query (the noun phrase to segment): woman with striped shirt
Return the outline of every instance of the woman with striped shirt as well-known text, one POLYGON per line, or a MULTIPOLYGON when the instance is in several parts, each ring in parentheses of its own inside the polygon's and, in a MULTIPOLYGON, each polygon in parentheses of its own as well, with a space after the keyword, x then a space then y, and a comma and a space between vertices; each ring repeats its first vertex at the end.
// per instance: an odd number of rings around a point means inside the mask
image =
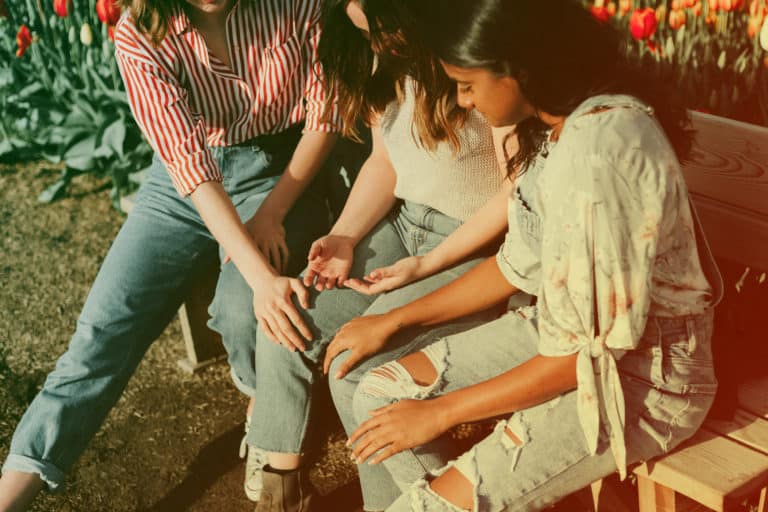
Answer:
MULTIPOLYGON (((140 191, 136 205, 111 247, 85 304, 69 346, 17 427, 0 482, 0 511, 24 510, 42 487, 55 490, 114 405, 146 350, 174 315, 189 284, 197 278, 195 270, 215 260, 218 249, 226 256, 213 309, 213 327, 221 331, 227 346, 242 347, 236 338, 254 339, 257 320, 277 341, 289 342, 309 333, 290 298, 295 295, 304 306, 308 297, 300 281, 285 276, 299 272, 311 241, 328 228, 325 200, 310 184, 336 139, 333 112, 323 115, 327 101, 316 56, 319 37, 319 0, 250 1, 246 0, 123 0, 126 11, 115 32, 116 54, 134 116, 156 154, 148 179, 140 191)), ((233 364, 253 365, 253 352, 242 354, 237 349, 229 355, 233 364)), ((253 382, 238 382, 244 390, 252 389, 253 382)))

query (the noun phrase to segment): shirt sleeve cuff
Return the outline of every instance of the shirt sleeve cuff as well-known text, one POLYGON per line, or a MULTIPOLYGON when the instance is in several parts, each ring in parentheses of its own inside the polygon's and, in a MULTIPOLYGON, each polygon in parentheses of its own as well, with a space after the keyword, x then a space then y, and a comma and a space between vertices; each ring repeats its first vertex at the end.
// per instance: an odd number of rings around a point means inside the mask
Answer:
POLYGON ((527 278, 514 270, 514 268, 508 260, 505 254, 504 246, 501 247, 496 256, 497 265, 503 275, 511 285, 526 293, 533 295, 537 295, 539 291, 538 288, 538 282, 527 278))
POLYGON ((177 191, 182 197, 186 197, 196 190, 199 185, 206 182, 222 182, 222 174, 215 159, 208 150, 205 150, 184 156, 170 163, 166 166, 172 180, 173 184, 177 191))

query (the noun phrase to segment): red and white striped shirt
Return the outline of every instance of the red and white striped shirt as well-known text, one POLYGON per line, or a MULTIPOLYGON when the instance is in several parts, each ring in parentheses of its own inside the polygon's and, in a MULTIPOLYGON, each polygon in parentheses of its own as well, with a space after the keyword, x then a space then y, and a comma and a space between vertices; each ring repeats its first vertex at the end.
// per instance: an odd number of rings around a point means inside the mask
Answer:
POLYGON ((143 133, 166 166, 179 193, 186 197, 205 181, 221 181, 221 173, 209 147, 236 145, 261 134, 277 133, 304 120, 306 131, 335 132, 339 124, 336 111, 330 123, 321 121, 326 95, 323 86, 317 52, 320 33, 319 21, 321 0, 238 0, 227 17, 226 36, 230 53, 231 69, 209 52, 203 38, 192 26, 187 16, 181 11, 173 19, 168 34, 158 48, 154 48, 148 38, 139 32, 128 12, 123 15, 115 32, 116 55, 133 113, 143 133))

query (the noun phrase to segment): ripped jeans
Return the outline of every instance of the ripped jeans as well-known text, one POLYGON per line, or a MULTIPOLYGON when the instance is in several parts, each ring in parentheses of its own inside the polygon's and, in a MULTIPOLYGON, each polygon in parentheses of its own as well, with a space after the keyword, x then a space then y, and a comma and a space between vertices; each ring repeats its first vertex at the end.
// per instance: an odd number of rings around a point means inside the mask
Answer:
MULTIPOLYGON (((461 510, 431 490, 427 482, 453 466, 473 485, 475 512, 539 510, 615 471, 616 467, 605 432, 601 432, 597 454, 590 455, 577 415, 575 390, 544 403, 518 412, 499 422, 493 432, 451 463, 444 437, 391 457, 383 462, 404 494, 386 510, 395 512, 412 511, 454 511, 461 510)), ((667 452, 696 432, 711 405, 716 387, 710 348, 712 317, 710 312, 699 315, 669 319, 650 317, 638 349, 629 352, 617 362, 626 404, 626 438, 629 463, 639 462, 667 452)), ((426 386, 417 385, 397 360, 370 371, 362 380, 354 397, 354 412, 359 423, 367 419, 371 410, 405 398, 429 398, 484 381, 501 374, 537 355, 536 309, 529 307, 510 312, 496 320, 457 334, 439 337, 422 351, 437 371, 437 380, 426 386)))

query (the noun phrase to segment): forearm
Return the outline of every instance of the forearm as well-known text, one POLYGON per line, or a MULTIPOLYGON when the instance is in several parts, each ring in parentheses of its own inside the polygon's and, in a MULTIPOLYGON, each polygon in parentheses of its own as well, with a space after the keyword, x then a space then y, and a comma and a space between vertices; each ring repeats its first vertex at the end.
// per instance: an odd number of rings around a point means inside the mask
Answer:
POLYGON ((541 403, 577 387, 576 366, 577 354, 568 356, 558 357, 549 357, 538 355, 526 362, 492 379, 445 394, 435 399, 440 404, 435 404, 443 416, 442 420, 448 428, 463 423, 475 421, 512 413, 541 403))
POLYGON ((511 181, 505 180, 501 189, 481 208, 477 211, 463 224, 434 249, 425 255, 422 267, 425 273, 422 277, 433 274, 471 256, 497 240, 501 242, 502 238, 508 227, 507 207, 512 187, 511 181))
POLYGON ((338 137, 336 133, 316 132, 310 131, 303 134, 296 147, 289 163, 274 188, 269 194, 260 207, 260 211, 267 213, 281 222, 306 187, 312 180, 330 153, 338 137))
POLYGON ((447 285, 409 304, 393 310, 386 314, 398 330, 409 326, 429 326, 445 322, 487 309, 506 300, 519 290, 508 282, 500 270, 495 257, 491 257, 478 265, 447 285))
POLYGON ((224 250, 231 258, 238 269, 252 288, 256 288, 263 279, 276 275, 259 250, 254 240, 248 233, 230 199, 219 182, 205 182, 197 187, 191 195, 191 199, 209 230, 224 250))
POLYGON ((394 191, 396 176, 388 160, 371 156, 363 165, 349 195, 341 214, 331 230, 331 234, 350 238, 356 244, 383 218, 396 202, 394 191))

